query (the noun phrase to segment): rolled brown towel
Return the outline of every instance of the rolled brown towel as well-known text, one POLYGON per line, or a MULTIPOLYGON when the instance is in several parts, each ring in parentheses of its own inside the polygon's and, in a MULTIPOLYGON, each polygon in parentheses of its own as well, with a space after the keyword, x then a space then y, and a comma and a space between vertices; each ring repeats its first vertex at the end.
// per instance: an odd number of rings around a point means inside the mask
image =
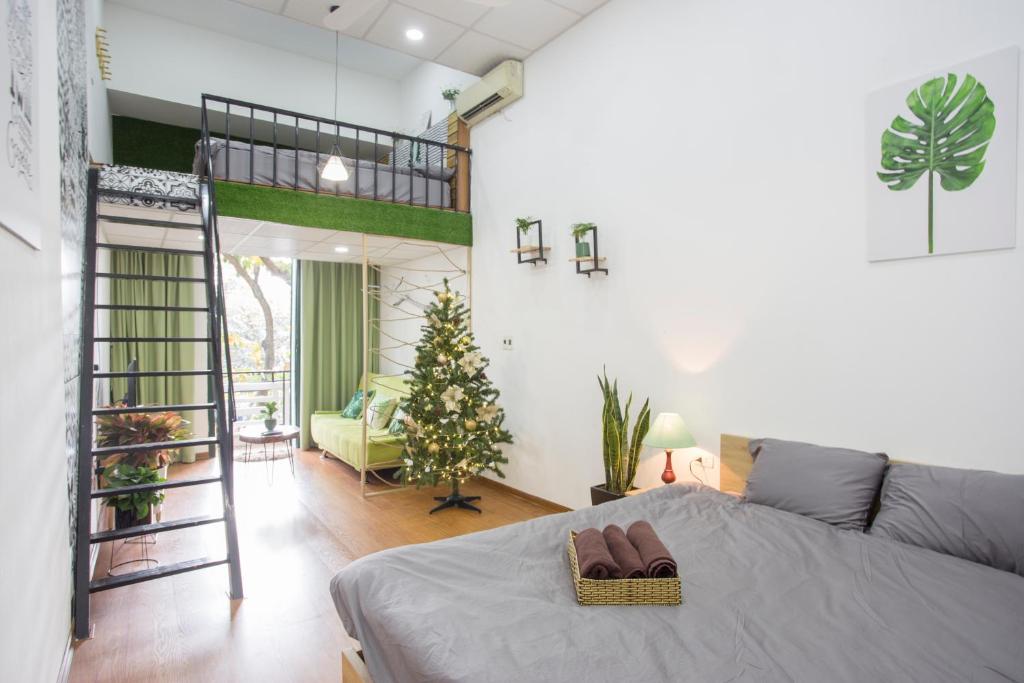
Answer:
POLYGON ((622 577, 622 571, 612 556, 601 532, 593 528, 589 528, 578 533, 575 539, 576 553, 581 577, 591 579, 617 579, 622 577))
POLYGON ((669 578, 677 576, 677 564, 650 524, 641 520, 630 525, 626 533, 628 539, 637 550, 644 566, 645 576, 649 578, 669 578))
POLYGON ((640 555, 637 550, 629 540, 621 527, 613 524, 608 526, 603 530, 602 534, 613 559, 617 563, 621 570, 623 578, 630 579, 643 578, 645 574, 645 567, 640 555))

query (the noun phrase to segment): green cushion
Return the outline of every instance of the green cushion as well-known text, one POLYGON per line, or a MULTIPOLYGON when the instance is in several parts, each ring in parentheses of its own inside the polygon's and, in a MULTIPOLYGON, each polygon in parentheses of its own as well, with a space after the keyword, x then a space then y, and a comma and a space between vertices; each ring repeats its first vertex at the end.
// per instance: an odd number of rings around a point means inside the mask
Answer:
POLYGON ((368 424, 371 429, 386 429, 398 403, 397 399, 384 396, 379 396, 368 406, 368 424))
MULTIPOLYGON (((363 389, 357 389, 347 405, 342 411, 340 416, 350 419, 358 419, 362 417, 363 407, 363 389)), ((371 389, 367 394, 367 402, 372 401, 375 391, 371 389)))

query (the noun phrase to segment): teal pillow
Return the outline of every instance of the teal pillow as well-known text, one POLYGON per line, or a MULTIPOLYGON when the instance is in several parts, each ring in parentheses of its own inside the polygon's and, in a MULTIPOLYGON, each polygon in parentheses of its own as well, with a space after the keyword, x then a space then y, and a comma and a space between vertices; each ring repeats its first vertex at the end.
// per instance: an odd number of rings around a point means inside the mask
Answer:
MULTIPOLYGON (((362 417, 363 405, 363 389, 357 389, 351 399, 341 413, 341 417, 352 419, 358 419, 362 417)), ((372 389, 368 392, 366 402, 370 403, 376 391, 372 389)))
POLYGON ((406 413, 402 407, 397 407, 394 412, 388 429, 388 434, 393 435, 401 435, 405 433, 406 429, 405 421, 406 413))

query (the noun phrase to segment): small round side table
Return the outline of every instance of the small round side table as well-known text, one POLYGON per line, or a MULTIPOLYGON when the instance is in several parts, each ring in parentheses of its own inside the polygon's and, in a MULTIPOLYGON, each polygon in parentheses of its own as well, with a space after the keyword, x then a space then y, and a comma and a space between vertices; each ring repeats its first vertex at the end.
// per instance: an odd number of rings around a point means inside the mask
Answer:
POLYGON ((253 425, 240 428, 238 438, 245 446, 243 461, 247 463, 251 460, 253 445, 263 445, 263 459, 267 470, 268 482, 273 484, 273 469, 274 463, 277 458, 277 445, 281 444, 285 448, 291 471, 294 477, 294 463, 292 441, 298 438, 300 430, 296 425, 278 425, 274 431, 268 433, 261 426, 253 425))

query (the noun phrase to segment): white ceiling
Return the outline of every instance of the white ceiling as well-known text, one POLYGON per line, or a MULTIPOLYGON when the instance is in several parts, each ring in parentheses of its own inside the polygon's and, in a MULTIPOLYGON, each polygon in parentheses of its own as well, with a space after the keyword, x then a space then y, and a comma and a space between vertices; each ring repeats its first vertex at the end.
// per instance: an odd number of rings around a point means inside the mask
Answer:
MULTIPOLYGON (((218 223, 223 252, 229 254, 339 262, 361 262, 363 257, 363 234, 327 229, 306 227, 221 216, 218 223), (346 253, 337 252, 337 247, 347 248, 346 253)), ((202 249, 201 232, 194 230, 113 223, 101 220, 99 224, 107 243, 191 250, 202 249)), ((386 236, 366 235, 367 254, 371 263, 382 266, 396 266, 430 256, 465 249, 457 246, 386 236)), ((179 222, 185 224, 197 224, 197 215, 193 212, 132 207, 105 203, 100 213, 142 219, 179 222)))
MULTIPOLYGON (((608 0, 506 0, 504 6, 490 7, 494 3, 482 0, 376 0, 365 14, 346 30, 344 34, 422 60, 431 61, 480 76, 505 58, 524 59, 572 26, 608 0), (419 28, 424 34, 423 40, 413 43, 404 34, 410 28, 419 28)), ((238 3, 320 27, 332 4, 343 5, 344 0, 233 0, 238 3)), ((173 7, 176 3, 165 3, 173 7)))
MULTIPOLYGON (((318 23, 311 25, 277 13, 284 1, 263 2, 256 0, 247 4, 225 0, 107 0, 134 9, 237 38, 329 63, 334 63, 335 35, 318 23), (264 6, 273 6, 271 11, 263 11, 264 6)), ((395 81, 402 79, 421 64, 421 60, 408 54, 386 48, 352 37, 342 36, 338 48, 341 65, 363 72, 395 81)), ((329 0, 321 3, 323 14, 327 14, 329 0)))

